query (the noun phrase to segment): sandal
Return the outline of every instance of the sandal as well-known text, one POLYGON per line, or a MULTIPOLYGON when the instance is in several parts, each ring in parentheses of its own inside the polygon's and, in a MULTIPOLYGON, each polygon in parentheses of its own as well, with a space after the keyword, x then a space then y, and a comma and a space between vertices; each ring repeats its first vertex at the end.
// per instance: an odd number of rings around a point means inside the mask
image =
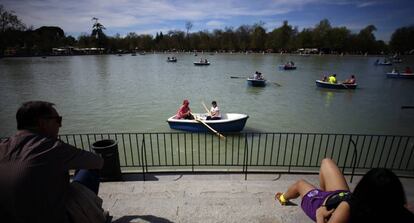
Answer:
POLYGON ((280 192, 277 192, 275 195, 275 200, 280 201, 278 202, 282 205, 285 205, 289 202, 287 200, 283 201, 285 202, 281 201, 280 197, 284 194, 280 192))

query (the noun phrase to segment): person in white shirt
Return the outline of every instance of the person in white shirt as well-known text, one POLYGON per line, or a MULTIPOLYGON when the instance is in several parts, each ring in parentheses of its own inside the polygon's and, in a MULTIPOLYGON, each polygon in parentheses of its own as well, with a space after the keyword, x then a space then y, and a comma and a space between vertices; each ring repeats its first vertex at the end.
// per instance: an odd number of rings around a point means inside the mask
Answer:
POLYGON ((221 116, 219 106, 218 108, 217 103, 216 101, 212 101, 212 106, 209 113, 210 113, 209 116, 208 115, 206 119, 209 120, 217 120, 221 119, 221 116))

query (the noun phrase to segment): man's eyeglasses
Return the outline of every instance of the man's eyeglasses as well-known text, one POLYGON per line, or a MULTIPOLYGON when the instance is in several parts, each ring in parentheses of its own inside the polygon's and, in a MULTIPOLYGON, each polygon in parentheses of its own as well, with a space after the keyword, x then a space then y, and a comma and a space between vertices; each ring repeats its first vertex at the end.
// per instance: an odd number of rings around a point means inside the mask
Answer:
POLYGON ((46 116, 48 117, 44 117, 42 118, 48 119, 52 119, 56 120, 56 121, 60 126, 62 123, 62 118, 63 120, 62 116, 46 116))

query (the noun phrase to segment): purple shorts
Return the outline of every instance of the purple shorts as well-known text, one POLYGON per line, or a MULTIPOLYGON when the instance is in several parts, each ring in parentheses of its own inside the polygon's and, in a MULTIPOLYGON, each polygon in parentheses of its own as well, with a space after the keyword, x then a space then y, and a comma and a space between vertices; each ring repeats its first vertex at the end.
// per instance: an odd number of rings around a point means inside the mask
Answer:
POLYGON ((313 220, 316 221, 316 210, 323 205, 324 201, 330 196, 341 192, 350 192, 347 190, 343 190, 327 191, 323 191, 319 189, 312 189, 303 196, 301 204, 301 206, 303 210, 306 214, 309 217, 313 220))

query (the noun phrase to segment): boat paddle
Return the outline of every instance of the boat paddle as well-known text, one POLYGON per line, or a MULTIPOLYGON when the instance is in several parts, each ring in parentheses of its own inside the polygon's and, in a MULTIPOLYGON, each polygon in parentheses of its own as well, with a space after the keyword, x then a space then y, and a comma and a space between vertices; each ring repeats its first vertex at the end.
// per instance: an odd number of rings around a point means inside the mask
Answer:
POLYGON ((202 100, 202 104, 204 108, 209 115, 211 115, 210 112, 204 102, 202 100))
POLYGON ((196 121, 204 125, 205 126, 214 133, 222 139, 225 139, 225 136, 221 134, 217 131, 211 127, 206 123, 198 117, 191 113, 190 113, 194 118, 196 121))
POLYGON ((410 106, 406 105, 405 106, 401 106, 401 109, 414 109, 414 106, 410 106))

